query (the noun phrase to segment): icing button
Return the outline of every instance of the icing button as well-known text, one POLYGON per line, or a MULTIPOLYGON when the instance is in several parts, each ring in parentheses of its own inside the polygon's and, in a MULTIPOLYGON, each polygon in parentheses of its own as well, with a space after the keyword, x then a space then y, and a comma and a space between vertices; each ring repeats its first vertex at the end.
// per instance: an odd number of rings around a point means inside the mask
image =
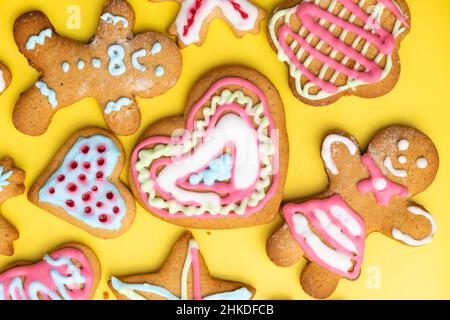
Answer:
POLYGON ((373 180, 373 186, 377 191, 381 191, 385 189, 387 187, 387 183, 385 179, 383 178, 377 178, 373 180))

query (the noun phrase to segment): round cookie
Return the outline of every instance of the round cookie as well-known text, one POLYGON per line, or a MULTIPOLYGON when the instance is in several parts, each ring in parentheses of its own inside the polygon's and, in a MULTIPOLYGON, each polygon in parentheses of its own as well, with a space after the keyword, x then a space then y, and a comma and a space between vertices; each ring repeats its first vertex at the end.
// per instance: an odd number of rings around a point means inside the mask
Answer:
POLYGON ((289 84, 294 95, 304 103, 315 106, 329 105, 344 96, 353 95, 366 98, 373 98, 386 94, 394 88, 400 76, 400 61, 398 53, 401 42, 410 30, 411 19, 409 9, 405 0, 318 0, 311 1, 301 0, 286 0, 281 2, 273 12, 268 24, 268 39, 279 60, 286 63, 289 69, 289 84))
POLYGON ((20 96, 13 113, 13 122, 17 129, 26 134, 34 136, 43 134, 47 129, 54 114, 62 108, 66 107, 86 97, 94 97, 100 105, 105 120, 111 130, 116 134, 127 135, 133 134, 140 127, 141 117, 135 97, 151 98, 162 94, 174 86, 181 73, 182 61, 181 54, 177 46, 168 36, 153 31, 134 35, 135 14, 128 2, 123 0, 108 0, 104 7, 96 34, 88 44, 81 43, 61 37, 55 31, 48 18, 41 12, 25 13, 16 20, 14 27, 14 36, 19 49, 33 67, 42 72, 41 78, 27 91, 20 96))
POLYGON ((301 273, 301 284, 306 293, 316 298, 326 298, 332 294, 341 278, 356 280, 359 276, 364 256, 365 238, 373 232, 379 232, 395 240, 411 246, 420 246, 429 243, 437 229, 433 217, 420 205, 412 201, 411 197, 425 190, 433 181, 437 173, 439 165, 438 153, 431 139, 415 128, 404 126, 392 126, 382 130, 372 139, 365 154, 361 155, 360 149, 354 137, 342 131, 337 131, 329 134, 322 143, 322 156, 330 182, 327 190, 314 198, 285 204, 280 211, 286 221, 267 241, 267 252, 270 259, 276 264, 284 267, 292 265, 303 256, 309 261, 301 273))
POLYGON ((130 187, 139 203, 152 214, 170 223, 193 228, 224 229, 253 226, 269 222, 276 216, 282 196, 288 162, 288 145, 283 104, 277 91, 263 75, 251 69, 238 66, 219 67, 209 73, 194 85, 188 97, 184 116, 167 118, 150 126, 139 141, 131 156, 129 175, 130 187))
POLYGON ((4 63, 0 62, 0 95, 8 88, 10 84, 12 79, 12 75, 9 69, 4 63))

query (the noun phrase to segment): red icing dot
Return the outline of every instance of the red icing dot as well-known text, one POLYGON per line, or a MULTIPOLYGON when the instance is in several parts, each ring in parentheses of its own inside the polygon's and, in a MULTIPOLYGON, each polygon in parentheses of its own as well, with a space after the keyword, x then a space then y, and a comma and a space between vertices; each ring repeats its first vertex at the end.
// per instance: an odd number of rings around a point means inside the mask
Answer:
POLYGON ((63 182, 65 180, 65 176, 61 174, 61 175, 58 176, 57 179, 59 182, 63 182))
POLYGON ((101 145, 97 146, 97 151, 100 153, 104 153, 106 151, 106 147, 104 145, 101 145))
POLYGON ((97 163, 99 166, 103 166, 105 162, 105 159, 101 158, 100 157, 97 161, 97 163))
POLYGON ((78 163, 76 161, 72 161, 70 165, 71 170, 72 169, 76 169, 78 167, 78 163))
POLYGON ((101 214, 99 217, 99 221, 103 223, 106 223, 108 220, 108 216, 105 214, 101 214))
POLYGON ((86 179, 86 175, 82 174, 80 174, 78 178, 79 178, 80 181, 85 181, 86 179))
POLYGON ((107 192, 106 196, 108 200, 112 200, 114 197, 114 193, 112 192, 107 192))
POLYGON ((77 190, 77 186, 73 183, 70 183, 67 187, 67 189, 71 192, 75 192, 77 190))
POLYGON ((66 203, 67 206, 70 207, 74 207, 75 206, 75 202, 72 200, 67 200, 66 203))
POLYGON ((83 166, 85 169, 88 169, 92 166, 91 165, 89 162, 85 162, 84 161, 83 166))
POLYGON ((49 187, 49 192, 50 194, 54 194, 55 192, 55 190, 52 186, 50 189, 49 187))
POLYGON ((87 214, 90 214, 92 212, 92 208, 88 206, 84 208, 84 212, 87 214))
POLYGON ((92 189, 92 191, 96 192, 97 190, 98 192, 98 187, 97 186, 93 186, 92 189))
POLYGON ((113 212, 114 214, 118 214, 120 211, 119 207, 118 206, 114 206, 113 208, 113 212))
POLYGON ((96 174, 96 177, 99 179, 103 178, 104 175, 102 171, 98 171, 96 174))
POLYGON ((99 209, 100 208, 103 206, 103 203, 101 202, 97 202, 96 205, 99 209))
POLYGON ((91 195, 88 193, 84 193, 82 196, 82 200, 86 202, 90 200, 91 199, 91 195))
POLYGON ((89 146, 88 145, 84 145, 81 149, 81 152, 85 154, 87 154, 90 150, 89 146))

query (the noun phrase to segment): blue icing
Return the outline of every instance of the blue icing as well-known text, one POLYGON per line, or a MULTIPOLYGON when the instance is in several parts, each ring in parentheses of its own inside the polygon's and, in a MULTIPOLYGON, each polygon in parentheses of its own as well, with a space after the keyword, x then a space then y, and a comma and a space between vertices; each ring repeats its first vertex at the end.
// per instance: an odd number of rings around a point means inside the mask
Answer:
POLYGON ((155 74, 157 77, 161 77, 165 74, 165 70, 164 67, 160 66, 157 66, 155 69, 155 74))
POLYGON ((141 49, 136 51, 132 54, 132 64, 134 68, 141 71, 141 72, 145 72, 147 69, 144 65, 139 62, 139 59, 144 57, 147 55, 147 51, 145 49, 141 49))
POLYGON ((91 62, 94 68, 99 69, 101 66, 101 60, 97 58, 93 58, 91 62))
POLYGON ((12 176, 13 172, 12 170, 8 171, 4 173, 3 174, 4 167, 2 166, 0 166, 0 191, 2 191, 4 186, 5 187, 7 186, 11 183, 8 182, 8 179, 12 176))
POLYGON ((119 76, 125 73, 126 71, 126 66, 124 61, 125 55, 125 50, 123 46, 118 44, 114 44, 108 47, 108 55, 110 58, 109 69, 109 73, 113 76, 119 76))
POLYGON ((40 93, 48 98, 48 101, 53 108, 57 107, 58 103, 56 93, 53 89, 49 88, 47 84, 46 83, 42 81, 39 81, 35 83, 35 85, 40 91, 40 93))
POLYGON ((84 61, 80 59, 77 64, 77 68, 80 70, 83 70, 85 66, 85 62, 84 61))
POLYGON ((63 61, 62 68, 62 69, 64 73, 68 73, 70 70, 70 65, 69 63, 65 61, 64 63, 63 61))
POLYGON ((52 36, 52 30, 49 28, 42 30, 38 35, 34 35, 29 38, 26 44, 26 49, 29 50, 34 50, 36 46, 36 44, 43 45, 44 45, 46 38, 51 38, 52 36))
POLYGON ((129 24, 127 19, 121 16, 116 16, 108 12, 106 12, 100 17, 104 22, 112 24, 115 26, 118 23, 122 23, 125 28, 127 28, 129 24))
POLYGON ((109 114, 114 111, 118 112, 119 111, 120 111, 122 107, 130 105, 132 102, 132 100, 128 98, 124 97, 123 97, 115 101, 109 101, 106 106, 104 110, 105 114, 109 114))
POLYGON ((81 136, 74 144, 66 155, 61 165, 46 182, 44 186, 39 190, 39 201, 45 203, 62 208, 66 213, 84 224, 96 229, 109 230, 119 230, 122 226, 122 221, 126 214, 126 206, 125 202, 116 186, 109 181, 109 179, 114 171, 120 158, 121 154, 114 142, 108 137, 101 135, 96 135, 86 138, 81 136), (76 191, 72 192, 68 190, 68 185, 73 182, 77 187, 76 191), (84 201, 81 196, 85 194, 90 194, 91 199, 84 201), (100 215, 107 215, 108 219, 106 222, 101 222, 100 215), (79 164, 75 170, 70 167, 73 161, 79 164), (66 204, 68 200, 74 200, 74 206, 71 207, 66 204), (92 210, 87 215, 84 210, 88 205, 92 210), (82 182, 79 179, 80 174, 84 174, 85 178, 82 182), (61 183, 57 178, 64 174, 64 179, 61 183), (91 166, 87 169, 82 165, 88 162, 91 166), (81 151, 87 145, 89 149, 86 153, 81 151), (114 194, 114 198, 108 198, 109 191, 114 194), (103 173, 102 179, 97 176, 98 171, 103 173), (104 163, 98 163, 99 158, 104 159, 104 163), (99 146, 104 148, 103 152, 98 151, 99 146), (103 206, 97 207, 97 202, 101 202, 103 206), (93 189, 94 185, 98 188, 95 192, 93 189), (114 212, 116 206, 120 211, 114 212), (54 192, 49 192, 52 187, 54 192))
POLYGON ((155 42, 152 47, 151 52, 152 55, 158 54, 162 49, 162 44, 161 46, 160 42, 155 42))
POLYGON ((225 154, 209 163, 208 169, 202 171, 189 177, 189 183, 192 185, 197 185, 203 181, 205 185, 209 186, 213 186, 215 182, 220 181, 226 181, 231 179, 232 170, 233 166, 232 158, 229 154, 225 154))

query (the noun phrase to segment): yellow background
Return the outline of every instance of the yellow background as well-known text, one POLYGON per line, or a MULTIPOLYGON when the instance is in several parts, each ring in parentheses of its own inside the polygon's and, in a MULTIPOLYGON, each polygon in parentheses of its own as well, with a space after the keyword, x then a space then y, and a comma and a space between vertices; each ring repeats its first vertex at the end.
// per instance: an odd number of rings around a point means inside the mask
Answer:
MULTIPOLYGON (((366 254, 360 278, 356 281, 341 281, 332 299, 417 299, 450 298, 450 81, 450 0, 409 0, 412 16, 412 31, 403 42, 400 53, 403 70, 399 82, 393 91, 384 97, 368 100, 355 97, 344 98, 327 108, 316 108, 305 105, 294 98, 287 84, 287 68, 277 60, 276 55, 269 47, 265 34, 266 20, 260 35, 247 35, 239 41, 224 22, 217 20, 211 24, 206 43, 200 48, 192 46, 182 51, 184 62, 182 75, 176 86, 163 96, 153 99, 139 99, 143 118, 141 130, 131 137, 120 137, 128 156, 142 131, 153 122, 163 117, 181 113, 184 109, 184 101, 192 84, 203 74, 214 67, 225 64, 243 64, 254 68, 265 74, 279 90, 284 101, 291 149, 289 170, 285 194, 286 201, 317 194, 327 186, 327 180, 319 154, 319 145, 324 134, 331 129, 341 128, 350 132, 365 146, 376 131, 385 126, 397 123, 413 125, 427 133, 434 141, 440 153, 441 165, 437 178, 431 187, 414 199, 426 206, 436 219, 439 229, 431 244, 420 248, 407 247, 377 234, 370 236, 366 243, 366 254), (382 288, 375 289, 369 285, 378 279, 382 288)), ((39 75, 18 51, 12 35, 13 22, 21 13, 37 9, 44 11, 60 34, 81 41, 88 41, 95 31, 104 0, 0 0, 0 59, 8 64, 14 75, 12 86, 0 97, 0 157, 10 155, 27 173, 26 186, 30 186, 57 150, 76 130, 88 126, 105 127, 100 109, 91 97, 58 112, 46 134, 36 138, 23 135, 14 128, 11 119, 12 110, 20 93, 28 88, 38 79, 39 75), (70 30, 67 25, 67 8, 73 4, 81 8, 81 30, 70 30)), ((11 257, 0 257, 0 269, 17 260, 35 260, 54 247, 69 241, 79 241, 89 246, 97 253, 102 265, 102 280, 96 294, 96 299, 103 299, 103 292, 108 290, 106 283, 110 276, 149 272, 158 269, 176 240, 182 233, 183 229, 161 221, 139 208, 135 222, 126 234, 114 240, 101 240, 33 206, 25 195, 8 201, 2 208, 3 214, 20 230, 20 239, 15 242, 15 255, 11 257)), ((242 281, 257 288, 256 299, 307 299, 299 284, 299 273, 305 262, 301 261, 291 268, 278 268, 270 262, 265 253, 265 241, 281 220, 277 219, 268 225, 238 230, 214 231, 193 230, 211 273, 220 278, 242 281)), ((150 3, 145 0, 131 0, 137 14, 136 33, 150 29, 164 32, 176 15, 179 6, 175 3, 150 3)), ((278 0, 256 0, 267 12, 273 9, 278 0)))

